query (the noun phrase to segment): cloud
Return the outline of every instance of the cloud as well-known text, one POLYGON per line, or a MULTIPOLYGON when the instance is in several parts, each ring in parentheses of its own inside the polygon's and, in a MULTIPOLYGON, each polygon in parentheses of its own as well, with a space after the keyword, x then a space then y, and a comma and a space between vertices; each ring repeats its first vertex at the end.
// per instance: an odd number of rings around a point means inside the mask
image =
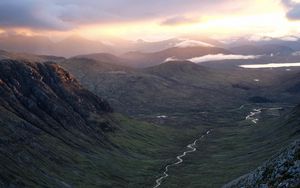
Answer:
POLYGON ((214 45, 204 42, 195 40, 183 40, 183 41, 176 44, 175 47, 185 48, 186 47, 194 47, 199 46, 210 47, 214 47, 214 45))
POLYGON ((45 1, 37 0, 0 0, 0 26, 7 28, 22 27, 26 27, 38 29, 68 30, 72 27, 70 23, 66 23, 58 17, 59 13, 61 12, 61 8, 45 1), (44 10, 46 6, 48 10, 44 10))
POLYGON ((299 38, 294 36, 283 36, 285 37, 280 37, 281 40, 285 41, 289 41, 294 42, 299 40, 299 38))
POLYGON ((191 61, 195 63, 199 63, 211 61, 215 61, 228 60, 247 59, 255 59, 260 57, 261 56, 247 55, 248 56, 242 55, 235 55, 231 54, 227 55, 223 54, 212 54, 203 56, 199 57, 195 57, 187 60, 191 61))
POLYGON ((12 28, 23 27, 33 29, 65 30, 69 30, 85 24, 96 24, 116 22, 126 22, 150 19, 159 19, 169 17, 171 18, 169 20, 165 20, 164 24, 176 24, 180 22, 192 21, 187 18, 175 16, 173 15, 184 15, 185 13, 198 12, 200 11, 204 14, 213 11, 209 8, 211 7, 215 8, 213 10, 225 9, 224 3, 225 4, 231 0, 204 0, 200 1, 196 0, 188 0, 184 1, 178 0, 154 0, 150 1, 132 0, 91 0, 87 1, 79 0, 8 0, 0 0, 0 28, 12 28))
POLYGON ((281 0, 281 1, 283 4, 287 9, 286 17, 291 20, 300 20, 300 3, 295 1, 289 0, 281 0))
POLYGON ((173 57, 169 57, 167 58, 162 62, 178 61, 180 61, 180 59, 173 57))
POLYGON ((168 18, 167 19, 162 21, 161 24, 162 25, 175 26, 173 25, 189 24, 199 22, 199 20, 198 19, 188 18, 184 16, 177 16, 168 18))
POLYGON ((249 55, 240 55, 228 54, 230 55, 222 54, 209 54, 204 56, 191 58, 186 60, 182 59, 179 59, 175 57, 170 57, 166 58, 163 62, 176 61, 190 61, 195 63, 199 63, 213 61, 229 60, 246 59, 255 59, 260 57, 261 56, 249 55))
POLYGON ((239 67, 252 69, 263 68, 273 68, 288 67, 299 67, 300 65, 300 63, 272 63, 268 64, 260 64, 244 65, 240 65, 239 67))

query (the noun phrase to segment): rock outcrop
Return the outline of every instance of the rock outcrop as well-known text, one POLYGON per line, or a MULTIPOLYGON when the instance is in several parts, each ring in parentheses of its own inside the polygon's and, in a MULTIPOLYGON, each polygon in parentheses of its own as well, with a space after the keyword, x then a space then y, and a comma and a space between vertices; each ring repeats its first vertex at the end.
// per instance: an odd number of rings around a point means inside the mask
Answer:
POLYGON ((83 168, 76 169, 76 165, 80 160, 87 159, 83 157, 105 147, 109 147, 109 142, 106 138, 106 132, 112 132, 116 129, 110 118, 110 114, 113 110, 105 100, 84 89, 71 75, 56 64, 52 63, 33 63, 24 61, 8 60, 1 60, 0 63, 0 178, 0 187, 30 187, 34 186, 59 187, 71 187, 60 179, 60 173, 66 173, 66 169, 73 169, 75 174, 75 171, 83 171, 83 168))
POLYGON ((252 172, 237 179, 223 186, 223 188, 272 188, 293 188, 300 187, 300 140, 297 140, 287 148, 262 165, 252 172))

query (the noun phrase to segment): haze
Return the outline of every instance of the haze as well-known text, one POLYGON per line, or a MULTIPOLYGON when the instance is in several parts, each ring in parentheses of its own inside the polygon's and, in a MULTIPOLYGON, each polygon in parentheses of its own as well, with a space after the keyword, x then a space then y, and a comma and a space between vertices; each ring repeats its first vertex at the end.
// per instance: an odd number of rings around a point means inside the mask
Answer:
POLYGON ((53 40, 57 41, 72 35, 79 35, 89 39, 105 41, 114 38, 119 38, 135 40, 141 38, 147 40, 160 40, 174 37, 187 36, 202 35, 220 39, 248 35, 254 35, 255 39, 261 36, 269 36, 276 37, 290 35, 295 35, 299 33, 299 21, 300 16, 299 9, 300 5, 299 1, 285 0, 247 0, 243 1, 223 0, 202 0, 204 1, 192 0, 183 1, 175 0, 167 0, 163 1, 157 0, 151 1, 129 0, 101 0, 103 1, 92 0, 88 2, 77 0, 73 1, 67 0, 55 0, 51 1, 37 0, 2 0, 0 3, 0 30, 2 34, 40 35, 49 37, 53 40))

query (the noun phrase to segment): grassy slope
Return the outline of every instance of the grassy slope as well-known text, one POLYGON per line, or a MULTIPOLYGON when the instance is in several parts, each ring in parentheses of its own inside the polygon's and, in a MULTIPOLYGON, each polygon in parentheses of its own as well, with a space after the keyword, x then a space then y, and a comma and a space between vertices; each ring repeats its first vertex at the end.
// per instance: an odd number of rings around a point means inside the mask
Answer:
MULTIPOLYGON (((38 153, 25 143, 17 147, 26 147, 26 152, 22 155, 32 167, 18 165, 11 169, 17 174, 31 186, 61 186, 67 184, 78 187, 152 187, 156 177, 160 176, 165 165, 175 160, 175 156, 185 150, 185 146, 204 132, 209 128, 214 128, 214 132, 198 145, 198 151, 186 157, 184 163, 170 171, 170 176, 161 187, 219 187, 223 184, 251 170, 268 158, 291 140, 300 136, 290 134, 299 121, 288 120, 295 124, 286 124, 285 120, 275 123, 276 118, 269 117, 267 121, 262 121, 253 127, 241 118, 252 109, 248 108, 238 113, 226 112, 223 116, 216 113, 210 114, 213 118, 205 121, 200 118, 198 123, 193 122, 197 127, 189 127, 189 129, 171 128, 167 126, 160 126, 141 122, 126 118, 118 114, 113 115, 111 123, 118 127, 116 132, 108 134, 109 145, 102 146, 96 145, 85 145, 89 150, 77 150, 48 135, 40 136, 36 142, 48 149, 51 153, 38 153), (235 115, 242 119, 237 122, 228 115, 235 115), (30 156, 34 156, 34 165, 30 164, 30 156), (52 156, 48 158, 43 155, 52 156), (29 155, 29 160, 25 158, 29 155)), ((11 161, 5 161, 2 157, 2 167, 14 165, 11 161)))
MULTIPOLYGON (((0 179, 13 180, 19 180, 30 186, 42 186, 65 187, 71 185, 78 187, 151 187, 156 177, 160 176, 164 165, 174 160, 176 155, 184 150, 185 146, 210 127, 216 128, 212 135, 200 145, 197 152, 186 158, 186 163, 171 171, 172 175, 163 186, 172 187, 217 187, 254 168, 294 137, 289 137, 290 128, 281 127, 278 131, 278 126, 283 126, 285 122, 273 123, 271 117, 267 117, 267 122, 261 122, 255 127, 249 127, 247 122, 241 121, 251 108, 244 109, 240 112, 228 112, 224 113, 218 110, 225 110, 217 101, 205 101, 205 98, 200 98, 201 92, 190 95, 182 94, 179 89, 183 89, 185 81, 197 80, 192 84, 196 84, 204 78, 189 76, 184 72, 179 75, 187 80, 166 80, 155 73, 149 74, 143 73, 133 74, 133 80, 120 77, 110 82, 104 83, 104 87, 110 84, 114 83, 121 87, 126 87, 122 90, 120 97, 128 96, 128 101, 132 101, 134 97, 139 96, 138 103, 142 100, 146 100, 142 108, 146 108, 150 103, 163 104, 159 110, 165 112, 165 107, 176 112, 182 107, 181 113, 175 113, 174 117, 170 116, 170 123, 168 119, 166 124, 181 125, 190 129, 183 129, 172 127, 155 125, 132 120, 116 114, 108 118, 112 124, 119 128, 113 133, 107 133, 105 144, 101 145, 88 143, 83 140, 75 140, 81 144, 81 148, 75 148, 48 134, 42 133, 38 135, 32 145, 22 142, 22 138, 31 138, 33 133, 29 131, 20 135, 20 143, 11 143, 24 153, 13 153, 8 156, 1 151, 1 168, 0 179), (213 104, 214 108, 210 106, 195 104, 196 109, 191 109, 190 103, 194 103, 195 98, 213 104), (127 92, 132 86, 136 87, 135 95, 130 96, 127 92), (210 111, 206 116, 197 114, 204 109, 210 111), (145 92, 149 87, 153 87, 150 94, 145 92), (179 99, 175 106, 169 105, 179 99), (182 87, 177 87, 177 83, 181 83, 182 87), (182 95, 182 99, 173 96, 178 96, 182 95), (168 99, 167 103, 160 100, 168 99), (13 173, 16 176, 8 176, 13 173)), ((4 149, 5 143, 5 135, 12 134, 17 130, 26 130, 29 125, 19 118, 1 108, 1 114, 6 114, 5 119, 1 119, 1 128, 2 138, 1 143, 4 149)), ((219 80, 226 82, 231 79, 230 77, 225 80, 218 74, 213 76, 211 82, 219 80)), ((253 74, 247 74, 246 78, 252 79, 253 74)), ((226 104, 233 106, 232 101, 226 101, 226 104)), ((206 82, 196 86, 210 85, 206 82)), ((103 121, 96 117, 93 121, 103 121)), ((132 106, 126 103, 127 108, 132 106)), ((231 77, 237 76, 241 80, 238 74, 231 77)))
MULTIPOLYGON (((185 163, 171 170, 171 177, 160 187, 218 187, 254 169, 263 162, 275 153, 277 153, 281 148, 286 146, 296 138, 300 138, 299 131, 299 117, 295 116, 286 117, 283 113, 280 118, 271 116, 270 111, 266 110, 261 114, 261 120, 257 125, 252 125, 248 122, 242 119, 239 121, 232 121, 228 116, 224 119, 220 119, 216 123, 216 127, 212 134, 198 145, 198 151, 193 154, 186 157, 185 163)), ((251 109, 246 109, 240 113, 245 113, 251 109)))
POLYGON ((112 64, 109 68, 109 64, 101 62, 94 62, 91 69, 90 64, 80 59, 76 60, 72 59, 61 64, 79 79, 84 86, 100 96, 106 98, 118 112, 124 113, 132 115, 143 114, 185 112, 211 109, 216 107, 221 108, 230 108, 239 104, 247 100, 250 96, 262 94, 268 95, 260 90, 268 88, 275 83, 279 83, 276 78, 282 73, 266 70, 257 71, 240 69, 235 69, 222 71, 222 70, 208 68, 187 62, 169 62, 153 67, 141 70, 127 69, 112 64), (243 85, 251 89, 247 90, 237 88, 233 88, 234 83, 243 85), (254 79, 259 79, 261 82, 255 82, 254 79), (115 72, 118 70, 123 72, 115 72))
MULTIPOLYGON (((44 132, 35 133, 29 128, 33 128, 29 124, 15 115, 1 108, 1 114, 7 115, 0 120, 1 128, 1 138, 2 151, 0 155, 1 163, 0 178, 1 182, 15 182, 15 185, 22 187, 25 186, 34 187, 38 186, 45 187, 67 187, 68 185, 78 187, 137 187, 152 186, 155 177, 154 174, 161 168, 161 164, 177 151, 197 133, 202 130, 182 130, 145 123, 126 118, 117 114, 104 118, 110 120, 111 124, 117 126, 117 130, 112 133, 107 133, 104 144, 93 144, 85 142, 85 140, 76 140, 75 142, 79 144, 78 148, 70 145, 44 132), (4 146, 6 135, 13 136, 15 131, 16 143, 8 143, 10 147, 4 146), (28 141, 24 142, 22 138, 28 141)), ((95 121, 102 121, 103 116, 95 121)), ((77 139, 85 139, 83 136, 77 139)))
MULTIPOLYGON (((287 125, 285 120, 279 120, 275 117, 267 115, 263 117, 264 121, 260 121, 256 126, 249 126, 249 123, 244 121, 245 116, 252 110, 251 106, 240 111, 221 112, 226 109, 230 109, 244 101, 250 96, 255 95, 271 96, 275 100, 281 98, 282 92, 268 92, 276 83, 280 83, 281 76, 289 74, 285 71, 269 70, 251 70, 235 69, 228 71, 208 69, 191 64, 186 66, 179 64, 165 64, 140 71, 133 71, 126 74, 112 74, 108 73, 92 74, 81 81, 95 92, 108 98, 120 111, 124 110, 121 105, 134 107, 133 115, 137 113, 144 119, 155 121, 154 115, 166 114, 170 117, 163 122, 178 127, 187 127, 191 124, 202 129, 204 124, 215 128, 214 132, 200 144, 197 152, 187 157, 185 163, 170 171, 171 175, 161 187, 219 187, 233 179, 252 170, 299 135, 290 136, 290 132, 293 128, 284 126, 292 126, 292 124, 287 125), (236 83, 248 86, 251 90, 233 89, 231 85, 236 83), (260 79, 257 84, 253 79, 260 79), (99 86, 93 90, 95 84, 99 86), (206 115, 201 112, 208 111, 206 115)), ((174 160, 176 156, 185 150, 185 145, 192 142, 191 138, 188 142, 180 142, 183 147, 175 149, 161 147, 162 150, 166 149, 170 152, 165 161, 156 164, 157 168, 150 171, 159 177, 165 165, 174 160)), ((146 182, 152 182, 150 177, 146 182)), ((142 183, 140 186, 150 185, 142 183)))

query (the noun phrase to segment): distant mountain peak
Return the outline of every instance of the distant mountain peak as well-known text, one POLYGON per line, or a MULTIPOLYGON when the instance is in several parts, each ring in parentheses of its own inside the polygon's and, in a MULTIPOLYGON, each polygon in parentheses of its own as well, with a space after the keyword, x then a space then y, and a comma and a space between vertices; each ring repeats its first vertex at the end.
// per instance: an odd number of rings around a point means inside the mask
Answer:
POLYGON ((182 40, 173 47, 177 47, 183 48, 188 47, 199 47, 197 46, 206 47, 214 47, 214 45, 204 42, 196 40, 186 39, 188 40, 182 40))

